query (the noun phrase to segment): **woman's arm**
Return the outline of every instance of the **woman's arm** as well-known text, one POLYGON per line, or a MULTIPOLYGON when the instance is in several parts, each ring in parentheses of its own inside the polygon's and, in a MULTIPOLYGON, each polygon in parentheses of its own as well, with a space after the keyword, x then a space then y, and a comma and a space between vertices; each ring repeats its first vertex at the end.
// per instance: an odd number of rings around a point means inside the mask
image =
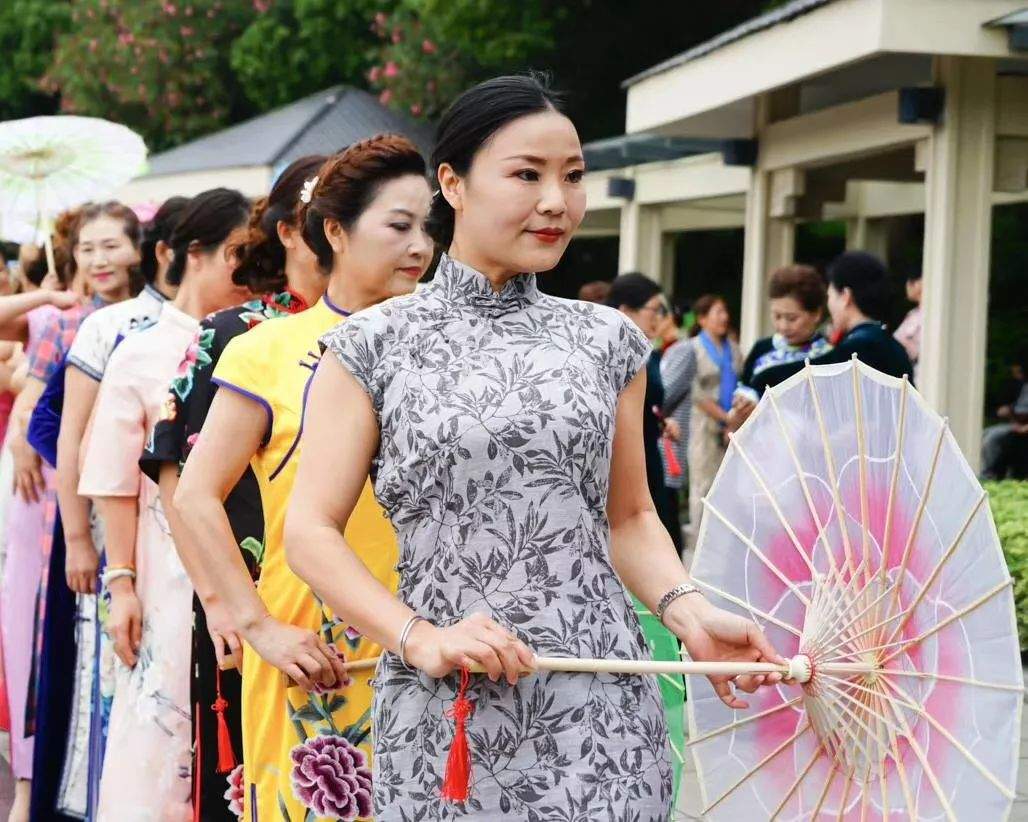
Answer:
MULTIPOLYGON (((107 586, 111 596, 110 614, 107 627, 112 637, 115 653, 127 667, 134 667, 141 641, 142 625, 142 610, 132 577, 120 577, 110 581, 107 586)), ((126 566, 135 567, 135 549, 139 511, 137 497, 98 497, 94 500, 104 524, 107 566, 111 568, 126 566)))
POLYGON ((42 476, 40 457, 28 443, 26 437, 32 412, 45 387, 39 380, 29 379, 18 394, 13 405, 8 436, 14 464, 14 492, 27 502, 38 502, 45 491, 45 483, 42 476))
POLYGON ((179 467, 176 463, 166 462, 161 465, 159 476, 160 498, 176 549, 204 609, 208 631, 214 644, 218 665, 223 668, 230 660, 240 669, 242 662, 242 648, 240 638, 233 626, 233 622, 204 568, 204 564, 198 561, 199 551, 192 543, 192 536, 175 506, 174 499, 179 483, 179 467))
POLYGON ((27 343, 28 325, 27 313, 35 308, 48 304, 64 309, 70 308, 80 300, 74 292, 45 289, 38 289, 27 293, 0 297, 0 339, 27 343))
POLYGON ((717 401, 707 398, 701 398, 696 400, 696 407, 719 423, 729 424, 729 414, 721 408, 717 401))
POLYGON ((316 633, 277 621, 270 616, 255 588, 238 546, 224 507, 224 500, 239 481, 250 460, 260 446, 267 424, 266 412, 259 404, 235 391, 223 387, 216 394, 200 434, 187 460, 173 497, 172 509, 187 533, 187 539, 177 547, 187 569, 200 568, 197 591, 214 596, 203 603, 224 604, 224 611, 231 615, 234 629, 268 662, 286 673, 301 686, 309 690, 318 682, 330 686, 345 675, 338 658, 316 633))
MULTIPOLYGON (((640 372, 621 395, 618 405, 612 457, 610 490, 607 512, 611 530, 611 552, 614 565, 624 584, 653 612, 666 592, 689 581, 689 577, 676 552, 670 537, 660 521, 648 490, 643 442, 643 405, 645 393, 645 372, 640 372)), ((782 661, 756 624, 713 606, 702 595, 688 594, 672 601, 663 614, 664 623, 685 645, 693 659, 700 661, 717 660, 782 661)), ((747 704, 732 693, 729 677, 710 677, 716 693, 732 708, 745 708, 747 704)), ((772 684, 780 680, 778 675, 736 678, 738 688, 751 693, 763 683, 772 684)))
MULTIPOLYGON (((371 462, 379 443, 379 430, 369 397, 330 351, 323 357, 312 384, 305 415, 304 445, 287 517, 285 537, 287 559, 291 567, 341 619, 355 626, 361 633, 390 651, 398 652, 400 632, 414 613, 371 573, 343 537, 346 526, 368 477, 371 462), (340 436, 340 420, 345 420, 346 436, 340 436)), ((406 649, 406 660, 434 677, 442 677, 459 668, 481 663, 494 681, 505 675, 512 684, 523 670, 534 666, 530 649, 485 615, 475 615, 443 629, 422 621, 411 630, 406 649)))
POLYGON ((664 404, 662 410, 665 417, 669 417, 684 402, 689 402, 691 397, 692 383, 695 376, 696 367, 695 352, 690 342, 682 341, 672 346, 662 357, 660 367, 661 375, 665 390, 664 404))
POLYGON ((57 444, 57 490, 67 550, 65 571, 69 588, 77 593, 95 593, 99 557, 91 535, 88 499, 78 494, 81 450, 90 416, 101 384, 74 367, 67 367, 65 374, 65 393, 57 444))

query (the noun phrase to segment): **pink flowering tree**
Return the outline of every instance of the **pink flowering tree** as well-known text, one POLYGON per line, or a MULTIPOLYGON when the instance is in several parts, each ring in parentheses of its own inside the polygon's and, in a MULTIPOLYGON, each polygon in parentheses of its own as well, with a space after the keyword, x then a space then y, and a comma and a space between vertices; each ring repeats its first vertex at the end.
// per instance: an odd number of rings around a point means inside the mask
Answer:
POLYGON ((372 17, 371 26, 380 43, 366 77, 382 102, 416 117, 435 119, 457 94, 472 83, 499 73, 522 70, 549 54, 554 47, 553 26, 556 14, 545 11, 541 0, 525 0, 515 3, 498 0, 400 0, 393 11, 383 8, 372 17))
POLYGON ((71 26, 57 38, 52 62, 43 80, 43 88, 60 96, 63 112, 101 116, 124 123, 142 134, 152 150, 164 148, 214 130, 252 112, 228 64, 229 47, 249 23, 267 11, 268 0, 71 0, 71 26))

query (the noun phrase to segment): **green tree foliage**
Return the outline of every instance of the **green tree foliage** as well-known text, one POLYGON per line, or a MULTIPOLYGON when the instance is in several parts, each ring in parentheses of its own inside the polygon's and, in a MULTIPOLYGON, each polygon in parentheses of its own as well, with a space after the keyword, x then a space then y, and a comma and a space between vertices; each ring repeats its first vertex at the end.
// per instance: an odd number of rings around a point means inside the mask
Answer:
POLYGON ((374 14, 384 4, 375 0, 280 0, 252 22, 231 46, 231 66, 248 99, 260 110, 268 110, 339 83, 362 86, 370 52, 378 42, 369 24, 374 14))
POLYGON ((38 80, 47 69, 56 33, 65 28, 70 21, 70 11, 67 4, 50 0, 4 0, 0 5, 0 52, 4 56, 0 60, 0 120, 54 113, 57 106, 56 98, 43 92, 38 80))
POLYGON ((161 149, 217 129, 252 112, 231 71, 229 60, 230 45, 263 8, 259 0, 76 0, 71 5, 71 28, 58 38, 51 65, 44 79, 45 88, 60 95, 62 111, 103 116, 125 124, 142 134, 151 149, 161 149))
POLYGON ((392 12, 381 10, 375 14, 372 27, 381 42, 367 78, 379 90, 381 102, 406 110, 414 116, 435 119, 460 90, 480 80, 497 74, 520 70, 545 60, 555 47, 554 24, 562 16, 558 10, 549 10, 538 0, 515 3, 497 2, 493 0, 401 0, 392 12))
POLYGON ((1006 480, 985 483, 1000 542, 1013 580, 1013 592, 1021 650, 1028 652, 1028 482, 1023 481, 1006 480))

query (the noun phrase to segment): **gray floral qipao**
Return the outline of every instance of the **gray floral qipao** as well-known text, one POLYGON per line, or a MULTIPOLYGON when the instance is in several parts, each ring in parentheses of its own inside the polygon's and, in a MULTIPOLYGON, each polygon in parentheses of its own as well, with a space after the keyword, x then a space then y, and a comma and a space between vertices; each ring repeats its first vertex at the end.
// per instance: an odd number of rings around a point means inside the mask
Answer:
MULTIPOLYGON (((542 295, 533 275, 517 276, 497 294, 483 275, 443 255, 433 282, 417 293, 361 312, 328 333, 323 341, 369 393, 381 428, 381 444, 372 469, 375 492, 397 531, 400 546, 399 597, 415 611, 440 626, 481 611, 510 629, 540 655, 648 659, 648 651, 626 592, 611 564, 606 508, 616 405, 621 391, 644 365, 652 347, 637 329, 614 309, 542 295)), ((436 680, 402 666, 396 657, 387 653, 377 673, 373 720, 375 817, 379 822, 460 818, 526 820, 667 820, 672 787, 665 721, 657 685, 651 677, 550 673, 523 678, 515 687, 474 676, 468 694, 476 706, 467 727, 473 765, 470 800, 448 805, 438 799, 454 725, 446 713, 454 698, 458 677, 436 680)))

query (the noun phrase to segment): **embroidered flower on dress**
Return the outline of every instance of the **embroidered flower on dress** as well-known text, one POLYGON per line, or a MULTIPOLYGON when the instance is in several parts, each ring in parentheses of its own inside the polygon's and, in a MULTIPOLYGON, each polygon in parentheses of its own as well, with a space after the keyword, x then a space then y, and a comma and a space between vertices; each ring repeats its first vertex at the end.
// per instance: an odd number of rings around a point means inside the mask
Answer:
POLYGON ((340 735, 317 736, 291 750, 292 769, 291 780, 295 796, 309 809, 318 815, 350 822, 360 817, 368 817, 372 812, 372 782, 371 771, 365 754, 340 735))
POLYGON ((242 817, 244 810, 244 789, 243 764, 239 764, 227 775, 228 789, 225 791, 224 796, 228 803, 229 811, 239 817, 242 817))

